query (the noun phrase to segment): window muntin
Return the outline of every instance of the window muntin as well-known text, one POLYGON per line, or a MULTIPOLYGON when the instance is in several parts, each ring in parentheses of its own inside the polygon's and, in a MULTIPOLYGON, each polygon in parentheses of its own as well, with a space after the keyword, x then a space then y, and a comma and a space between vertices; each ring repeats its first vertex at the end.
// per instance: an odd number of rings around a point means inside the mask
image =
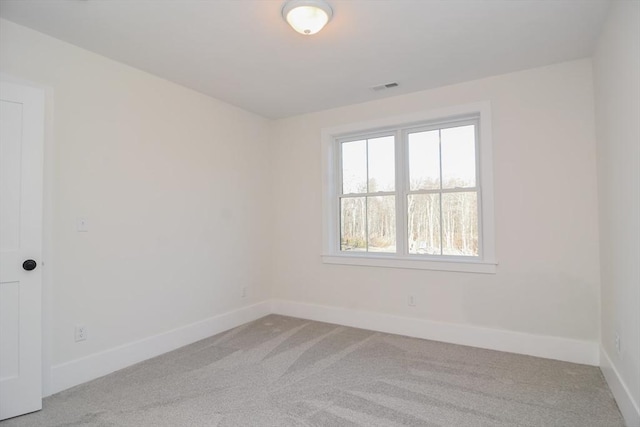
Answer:
POLYGON ((479 119, 475 118, 431 124, 427 126, 395 127, 383 135, 373 133, 337 139, 340 167, 339 215, 340 221, 339 233, 340 253, 373 253, 439 259, 452 258, 477 259, 481 256, 479 200, 480 200, 478 135, 479 119))

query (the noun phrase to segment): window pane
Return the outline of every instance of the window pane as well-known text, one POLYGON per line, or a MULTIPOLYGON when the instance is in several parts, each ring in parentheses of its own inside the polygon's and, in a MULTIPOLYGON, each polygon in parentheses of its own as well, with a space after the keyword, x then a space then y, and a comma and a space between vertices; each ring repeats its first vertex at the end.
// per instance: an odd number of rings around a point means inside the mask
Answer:
POLYGON ((366 224, 365 222, 366 202, 364 197, 341 198, 341 251, 366 251, 366 224))
POLYGON ((478 227, 477 192, 457 192, 455 193, 446 193, 442 194, 442 217, 443 239, 443 255, 452 255, 478 256, 478 227))
POLYGON ((408 135, 409 153, 409 161, 410 191, 419 190, 440 189, 440 173, 439 130, 433 131, 412 133, 408 135))
POLYGON ((377 196, 367 198, 368 240, 368 250, 371 252, 396 252, 396 227, 395 204, 395 196, 377 196))
POLYGON ((440 245, 441 236, 440 231, 440 194, 417 194, 408 196, 408 235, 409 253, 414 254, 423 254, 440 255, 441 252, 440 245))
POLYGON ((367 190, 367 148, 365 140, 341 143, 342 149, 342 188, 343 194, 356 193, 365 193, 367 190))
POLYGON ((443 188, 456 188, 475 187, 476 176, 475 139, 475 125, 470 125, 444 129, 441 130, 442 177, 443 183, 443 188))
POLYGON ((369 192, 388 191, 394 191, 395 187, 395 159, 394 136, 388 136, 386 137, 376 138, 368 140, 368 154, 369 192))

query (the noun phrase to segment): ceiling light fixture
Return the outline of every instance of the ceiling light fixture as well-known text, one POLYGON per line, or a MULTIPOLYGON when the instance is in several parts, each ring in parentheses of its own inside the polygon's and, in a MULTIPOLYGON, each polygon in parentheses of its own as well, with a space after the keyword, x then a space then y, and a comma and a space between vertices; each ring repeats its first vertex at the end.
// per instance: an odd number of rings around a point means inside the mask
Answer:
POLYGON ((331 6, 323 0, 289 0, 284 5, 282 9, 282 16, 296 32, 306 35, 311 35, 318 32, 331 20, 333 13, 331 6))

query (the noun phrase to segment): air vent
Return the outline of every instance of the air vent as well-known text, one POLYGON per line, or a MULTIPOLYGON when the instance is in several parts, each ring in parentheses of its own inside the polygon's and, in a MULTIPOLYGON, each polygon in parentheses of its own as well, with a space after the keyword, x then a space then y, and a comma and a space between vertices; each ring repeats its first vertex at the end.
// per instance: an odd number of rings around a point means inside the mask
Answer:
POLYGON ((371 90, 376 91, 380 91, 397 87, 400 85, 396 82, 391 82, 389 83, 383 84, 374 86, 370 88, 371 90))

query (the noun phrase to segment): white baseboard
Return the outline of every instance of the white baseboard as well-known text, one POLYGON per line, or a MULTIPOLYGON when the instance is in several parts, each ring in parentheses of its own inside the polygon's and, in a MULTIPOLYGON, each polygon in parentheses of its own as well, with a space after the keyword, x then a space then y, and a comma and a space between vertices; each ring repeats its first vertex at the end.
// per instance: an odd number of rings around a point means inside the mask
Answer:
POLYGON ((640 409, 637 403, 633 399, 628 388, 617 370, 611 359, 603 347, 600 347, 600 366, 604 376, 612 392, 620 410, 625 420, 627 426, 632 427, 636 427, 640 426, 640 409))
POLYGON ((270 304, 268 300, 228 312, 194 323, 153 336, 58 365, 51 368, 51 384, 50 395, 108 374, 115 371, 195 342, 260 318, 270 314, 270 304))
POLYGON ((505 330, 485 328, 468 325, 439 322, 416 318, 404 317, 381 313, 350 310, 350 309, 281 300, 271 300, 272 312, 277 314, 389 333, 450 343, 521 354, 595 366, 599 366, 599 346, 597 342, 584 341, 572 339, 530 334, 505 330))
POLYGON ((562 338, 545 336, 459 324, 440 322, 381 313, 360 311, 343 308, 310 304, 276 299, 262 302, 225 313, 150 337, 51 367, 51 394, 67 389, 137 363, 255 320, 272 313, 395 334, 534 356, 596 366, 600 364, 598 343, 562 338))

